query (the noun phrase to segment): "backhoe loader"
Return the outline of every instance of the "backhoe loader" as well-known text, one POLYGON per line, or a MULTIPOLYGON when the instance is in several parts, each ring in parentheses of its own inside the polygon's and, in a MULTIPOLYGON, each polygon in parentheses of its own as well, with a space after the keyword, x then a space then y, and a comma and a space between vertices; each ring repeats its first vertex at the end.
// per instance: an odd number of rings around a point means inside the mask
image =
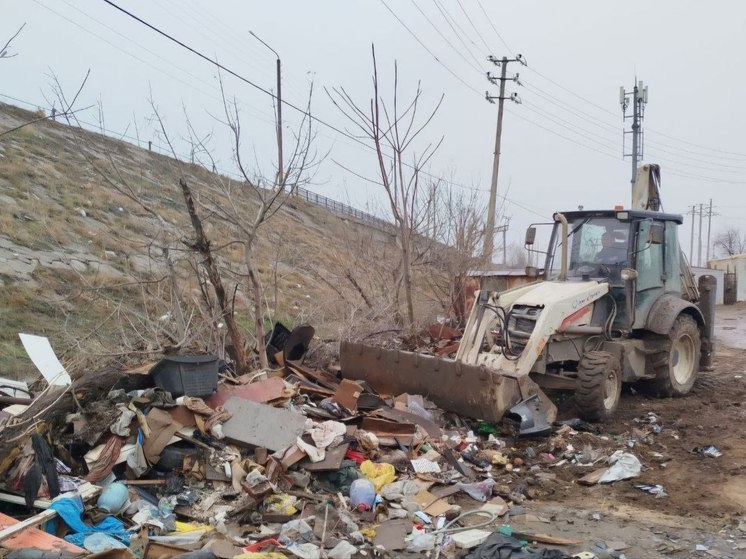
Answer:
MULTIPOLYGON (((420 393, 447 410, 490 421, 498 421, 507 413, 519 418, 521 435, 546 433, 558 410, 545 391, 573 390, 578 416, 592 421, 610 418, 619 404, 623 382, 642 382, 659 397, 683 396, 689 392, 701 367, 712 364, 715 278, 701 275, 698 288, 679 245, 677 231, 683 216, 661 212, 658 165, 643 165, 633 186, 632 208, 555 213, 543 267, 532 267, 535 282, 501 292, 478 291, 454 361, 411 352, 393 351, 346 342, 341 347, 342 376, 365 381, 383 393, 420 393)), ((526 233, 526 247, 533 252, 537 226, 531 226, 526 233)))

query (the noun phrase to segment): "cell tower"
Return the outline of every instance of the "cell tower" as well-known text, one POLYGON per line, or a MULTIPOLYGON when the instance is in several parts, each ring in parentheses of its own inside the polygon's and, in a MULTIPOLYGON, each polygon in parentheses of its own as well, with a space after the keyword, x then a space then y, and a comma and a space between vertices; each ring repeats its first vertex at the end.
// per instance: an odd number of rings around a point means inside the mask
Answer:
POLYGON ((631 91, 626 91, 623 85, 620 88, 620 103, 622 108, 624 120, 632 119, 632 123, 631 130, 624 130, 623 135, 623 157, 631 157, 632 165, 631 183, 634 185, 636 178, 638 164, 642 161, 644 149, 644 137, 642 123, 644 119, 645 107, 648 101, 648 87, 644 85, 642 80, 638 81, 635 79, 635 85, 631 91), (632 137, 632 148, 629 154, 626 149, 626 138, 629 133, 632 137), (631 102, 632 106, 631 114, 626 114, 631 102))

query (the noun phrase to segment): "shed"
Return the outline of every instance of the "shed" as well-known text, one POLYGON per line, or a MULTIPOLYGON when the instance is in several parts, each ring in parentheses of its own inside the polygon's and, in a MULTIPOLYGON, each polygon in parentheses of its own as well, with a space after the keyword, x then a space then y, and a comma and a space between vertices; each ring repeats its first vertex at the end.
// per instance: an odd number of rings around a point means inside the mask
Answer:
POLYGON ((735 293, 733 302, 746 300, 746 254, 740 254, 711 260, 708 263, 709 268, 724 271, 724 290, 725 301, 728 301, 730 294, 735 293))

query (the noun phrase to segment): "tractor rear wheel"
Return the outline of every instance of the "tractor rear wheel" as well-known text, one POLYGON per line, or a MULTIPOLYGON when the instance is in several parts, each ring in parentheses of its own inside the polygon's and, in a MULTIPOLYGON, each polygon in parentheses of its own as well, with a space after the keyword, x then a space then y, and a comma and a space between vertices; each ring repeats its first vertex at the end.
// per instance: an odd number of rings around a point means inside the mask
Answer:
POLYGON ((682 313, 677 318, 669 334, 665 339, 664 350, 652 356, 652 361, 655 377, 652 384, 657 397, 674 397, 686 395, 693 387, 699 368, 701 343, 699 327, 693 317, 682 313))
POLYGON ((575 396, 575 403, 581 418, 592 421, 596 421, 610 417, 617 408, 621 395, 622 384, 621 373, 621 366, 618 358, 609 352, 601 351, 591 351, 584 354, 578 366, 577 382, 575 396))

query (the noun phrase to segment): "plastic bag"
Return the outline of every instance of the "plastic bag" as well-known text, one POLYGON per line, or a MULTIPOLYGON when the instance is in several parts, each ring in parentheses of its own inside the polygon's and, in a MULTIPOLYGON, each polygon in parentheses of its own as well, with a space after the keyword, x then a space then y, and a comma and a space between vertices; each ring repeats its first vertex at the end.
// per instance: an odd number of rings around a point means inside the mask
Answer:
POLYGON ((494 479, 489 478, 477 483, 466 484, 460 482, 455 485, 460 489, 474 499, 485 503, 492 495, 492 489, 495 484, 494 479))
POLYGON ((357 551, 356 547, 345 540, 341 540, 335 547, 328 552, 329 559, 351 559, 353 554, 357 551))
POLYGON ((406 543, 407 545, 406 550, 410 552, 425 552, 434 549, 436 542, 436 535, 428 533, 415 531, 407 538, 406 543))
POLYGON ((380 492, 384 486, 395 481, 396 479, 396 471, 393 465, 386 463, 375 463, 369 460, 365 460, 360 466, 361 473, 367 478, 372 481, 376 489, 376 492, 380 492))
POLYGON ((599 483, 608 483, 621 480, 628 479, 639 476, 641 471, 641 464, 638 458, 631 454, 620 451, 616 451, 609 459, 611 465, 599 480, 599 483))
POLYGON ((381 489, 380 493, 383 498, 389 501, 402 502, 408 497, 415 495, 420 492, 420 487, 412 480, 401 480, 389 484, 381 489))

